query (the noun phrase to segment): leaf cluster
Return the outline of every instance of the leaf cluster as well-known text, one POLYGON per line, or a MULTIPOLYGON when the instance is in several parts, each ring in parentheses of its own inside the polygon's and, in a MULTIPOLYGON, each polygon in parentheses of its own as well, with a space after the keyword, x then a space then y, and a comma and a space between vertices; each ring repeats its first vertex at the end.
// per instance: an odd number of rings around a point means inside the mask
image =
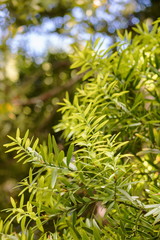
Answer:
POLYGON ((28 239, 71 239, 75 240, 106 239, 112 240, 129 239, 137 240, 146 239, 160 239, 159 223, 160 219, 159 177, 160 169, 159 161, 160 151, 160 140, 159 136, 160 122, 160 106, 159 102, 160 96, 160 51, 159 44, 160 40, 159 21, 156 21, 151 31, 144 25, 143 27, 137 26, 134 31, 138 33, 134 39, 127 31, 123 37, 119 32, 119 42, 105 51, 101 47, 101 43, 99 39, 93 44, 88 42, 83 51, 76 49, 77 54, 72 56, 73 62, 72 68, 80 68, 79 73, 84 73, 83 81, 75 93, 73 101, 69 100, 68 94, 61 105, 62 119, 60 123, 54 127, 55 131, 63 131, 63 136, 67 142, 71 142, 67 152, 60 150, 53 136, 49 135, 46 143, 39 144, 37 139, 29 138, 29 131, 22 137, 18 128, 15 138, 9 137, 13 142, 6 144, 8 151, 17 151, 15 157, 18 161, 29 162, 31 166, 28 177, 19 183, 22 189, 18 203, 11 197, 12 208, 7 210, 9 214, 5 222, 0 223, 1 236, 5 239, 28 239), (20 224, 20 230, 14 235, 14 220, 20 224))

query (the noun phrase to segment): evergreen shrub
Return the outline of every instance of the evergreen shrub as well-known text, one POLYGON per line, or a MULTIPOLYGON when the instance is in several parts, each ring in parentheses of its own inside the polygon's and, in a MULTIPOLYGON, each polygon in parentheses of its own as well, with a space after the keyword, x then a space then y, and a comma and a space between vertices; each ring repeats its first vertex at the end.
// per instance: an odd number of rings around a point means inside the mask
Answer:
POLYGON ((3 223, 2 219, 0 223, 1 240, 14 239, 31 240, 35 239, 94 240, 123 240, 127 239, 138 240, 160 239, 160 184, 159 180, 160 172, 160 68, 160 34, 159 21, 158 19, 150 30, 146 25, 134 27, 136 35, 132 38, 131 33, 125 32, 124 37, 118 31, 119 41, 106 50, 102 50, 103 43, 98 38, 93 45, 90 41, 83 50, 75 49, 75 54, 71 56, 73 63, 72 68, 79 68, 79 74, 84 74, 81 84, 74 94, 74 98, 71 102, 67 93, 60 110, 64 116, 58 125, 53 128, 56 132, 61 131, 64 138, 70 145, 67 152, 60 150, 57 145, 54 136, 49 135, 47 143, 39 144, 37 139, 29 138, 29 130, 22 138, 18 129, 15 138, 9 137, 12 141, 6 145, 8 152, 16 151, 15 158, 24 163, 30 163, 29 175, 18 184, 22 189, 19 195, 19 203, 11 197, 12 208, 7 209, 8 217, 3 223), (19 226, 14 228, 15 221, 19 226))

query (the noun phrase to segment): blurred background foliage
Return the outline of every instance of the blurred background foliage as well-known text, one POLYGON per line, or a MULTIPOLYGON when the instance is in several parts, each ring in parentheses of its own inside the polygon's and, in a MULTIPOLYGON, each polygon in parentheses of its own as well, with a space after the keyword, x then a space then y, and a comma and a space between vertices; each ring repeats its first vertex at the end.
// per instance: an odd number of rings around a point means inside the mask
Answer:
MULTIPOLYGON (((126 29, 130 30, 136 23, 146 22, 149 26, 159 17, 160 1, 156 0, 74 0, 29 0, 25 1, 15 0, 1 0, 0 3, 0 125, 1 137, 0 146, 1 150, 0 161, 0 191, 4 193, 0 197, 0 209, 6 208, 9 203, 9 195, 15 196, 18 191, 13 189, 17 182, 26 175, 27 167, 16 163, 12 156, 4 153, 3 143, 8 142, 7 135, 14 135, 15 131, 18 126, 23 134, 29 127, 31 135, 39 136, 41 140, 45 139, 53 125, 57 124, 61 116, 56 112, 58 108, 58 102, 62 101, 66 91, 69 91, 72 96, 81 76, 77 76, 75 70, 70 70, 70 61, 69 54, 74 52, 73 44, 81 48, 86 40, 94 41, 101 36, 104 40, 102 48, 106 48, 117 40, 116 30, 119 29, 122 34, 126 29)), ((63 142, 58 134, 57 137, 60 145, 63 149, 63 142)))

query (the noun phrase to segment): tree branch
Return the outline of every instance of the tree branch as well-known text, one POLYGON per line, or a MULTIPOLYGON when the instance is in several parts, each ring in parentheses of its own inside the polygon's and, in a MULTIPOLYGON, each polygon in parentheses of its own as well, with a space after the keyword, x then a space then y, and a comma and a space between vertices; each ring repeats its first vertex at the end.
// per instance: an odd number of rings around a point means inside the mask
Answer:
POLYGON ((30 105, 38 103, 40 101, 44 101, 52 97, 55 97, 56 96, 62 92, 69 89, 83 77, 85 73, 77 75, 76 76, 72 78, 63 85, 52 89, 46 92, 41 94, 38 96, 25 100, 13 100, 13 104, 18 105, 30 105))

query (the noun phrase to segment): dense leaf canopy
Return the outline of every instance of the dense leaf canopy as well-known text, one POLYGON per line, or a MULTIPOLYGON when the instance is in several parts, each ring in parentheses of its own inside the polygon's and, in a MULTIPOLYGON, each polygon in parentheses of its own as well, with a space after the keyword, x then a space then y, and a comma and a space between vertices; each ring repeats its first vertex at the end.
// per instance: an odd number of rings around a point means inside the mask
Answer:
MULTIPOLYGON (((124 34, 126 27, 135 35, 136 33, 131 30, 132 26, 139 22, 145 21, 150 29, 152 21, 159 17, 159 1, 154 0, 150 1, 136 0, 132 1, 128 0, 123 1, 97 0, 92 1, 78 0, 74 1, 68 0, 61 1, 57 0, 29 0, 25 1, 13 0, 0 0, 0 115, 1 151, 0 190, 4 193, 0 197, 0 208, 3 209, 10 203, 9 195, 15 196, 16 192, 13 188, 18 180, 25 176, 28 165, 16 165, 12 153, 4 154, 3 144, 7 142, 7 135, 13 136, 18 126, 21 130, 23 136, 28 128, 33 135, 40 137, 41 141, 45 140, 53 125, 56 125, 61 117, 61 112, 56 113, 59 107, 58 103, 62 101, 67 90, 72 101, 75 89, 79 85, 84 73, 77 74, 81 65, 81 63, 77 69, 76 62, 81 60, 69 58, 69 54, 76 55, 75 46, 81 51, 84 47, 86 39, 91 40, 92 44, 98 37, 102 37, 103 41, 101 49, 107 49, 109 45, 120 40, 115 31, 118 29, 120 34, 124 34), (75 65, 70 70, 70 65, 74 62, 75 65)), ((127 119, 123 119, 123 113, 119 112, 115 113, 111 118, 115 117, 123 122, 116 124, 117 128, 111 123, 116 134, 121 128, 121 124, 137 124, 145 115, 146 111, 142 113, 139 105, 139 109, 136 115, 136 119, 132 120, 129 114, 127 119)), ((66 147, 58 131, 55 136, 61 149, 66 147)), ((126 132, 126 138, 130 137, 133 142, 140 138, 132 139, 134 134, 130 128, 126 132)), ((142 136, 146 131, 146 127, 140 122, 141 124, 136 126, 136 130, 143 129, 142 136)), ((129 109, 131 111, 132 96, 130 96, 129 109)), ((147 117, 147 122, 152 116, 155 120, 156 115, 151 115, 147 117)), ((115 102, 113 108, 116 106, 120 109, 119 103, 115 102)), ((125 91, 121 85, 119 85, 119 91, 125 91)), ((116 51, 116 46, 114 46, 110 53, 116 51)), ((129 69, 127 65, 123 62, 124 68, 129 69)), ((86 73, 91 77, 93 72, 86 73)), ((67 128, 63 134, 66 136, 67 128)), ((121 134, 118 139, 122 140, 121 134)), ((74 133, 70 132, 70 136, 74 133)), ((118 72, 116 76, 118 79, 118 72)))
POLYGON ((74 95, 73 100, 69 100, 68 93, 61 105, 62 119, 58 125, 54 126, 56 132, 62 131, 66 143, 71 143, 66 152, 59 148, 53 136, 49 135, 46 143, 40 144, 38 139, 29 138, 29 131, 22 137, 18 128, 15 138, 9 137, 12 141, 5 145, 10 153, 16 151, 15 158, 19 161, 30 164, 29 175, 18 184, 21 188, 20 197, 18 202, 11 198, 12 208, 6 210, 9 214, 5 222, 1 221, 1 235, 4 240, 12 236, 17 240, 22 239, 44 239, 97 240, 102 239, 117 240, 121 239, 148 240, 160 238, 159 224, 160 220, 160 200, 159 196, 160 188, 159 180, 160 166, 159 162, 160 150, 160 73, 159 69, 160 63, 160 30, 159 26, 160 20, 156 20, 151 30, 143 23, 143 27, 137 26, 134 30, 136 34, 132 39, 132 34, 126 31, 124 36, 118 31, 119 41, 106 50, 101 50, 102 42, 99 38, 93 43, 89 41, 82 51, 76 48, 76 54, 72 55, 72 69, 78 68, 78 74, 82 74, 82 80, 74 95), (20 229, 15 234, 14 220, 20 225, 20 229))

